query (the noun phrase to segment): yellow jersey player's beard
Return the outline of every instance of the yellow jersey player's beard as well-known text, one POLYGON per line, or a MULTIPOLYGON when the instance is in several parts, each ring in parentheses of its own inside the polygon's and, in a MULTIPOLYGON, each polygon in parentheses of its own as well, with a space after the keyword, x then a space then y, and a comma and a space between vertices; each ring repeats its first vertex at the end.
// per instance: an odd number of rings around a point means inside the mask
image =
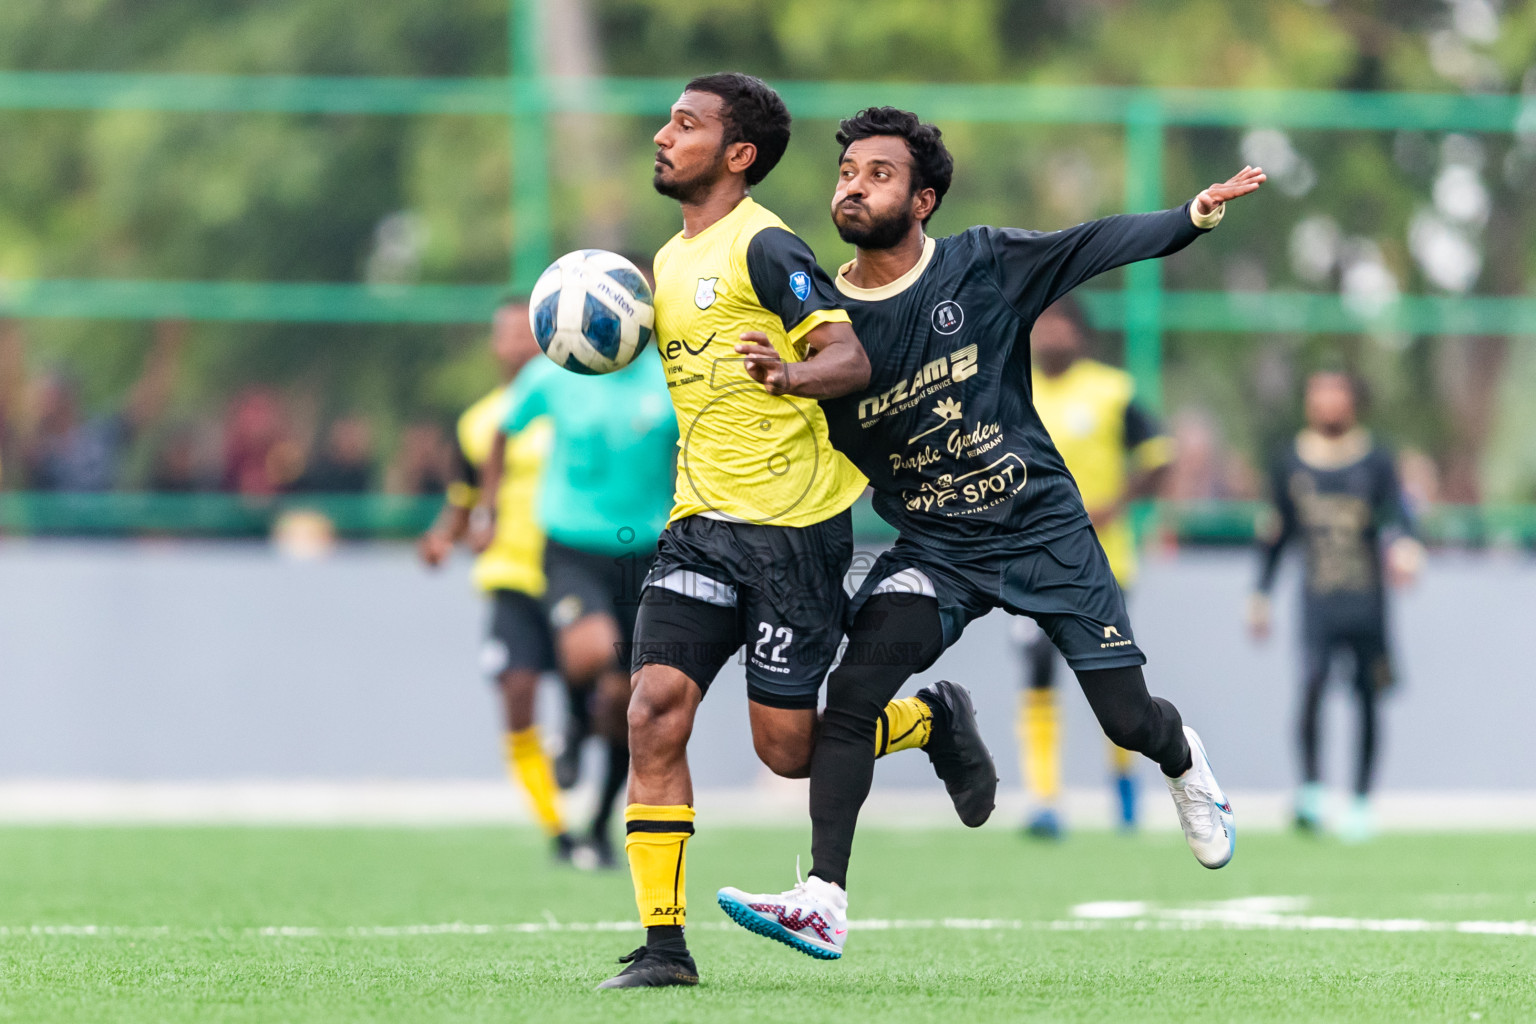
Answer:
MULTIPOLYGON (((723 163, 718 162, 690 178, 674 177, 669 179, 664 176, 664 171, 658 170, 653 177, 653 188, 660 194, 684 204, 689 204, 702 200, 717 183, 724 174, 723 163)), ((670 170, 676 175, 676 169, 674 165, 670 170)), ((720 155, 723 161, 723 148, 720 155)))

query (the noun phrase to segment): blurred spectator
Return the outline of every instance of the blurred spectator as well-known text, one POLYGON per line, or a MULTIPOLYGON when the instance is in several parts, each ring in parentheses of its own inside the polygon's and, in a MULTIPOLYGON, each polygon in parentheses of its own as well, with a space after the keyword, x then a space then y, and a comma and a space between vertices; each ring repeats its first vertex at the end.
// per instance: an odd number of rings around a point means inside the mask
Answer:
POLYGON ((147 483, 149 491, 165 493, 189 493, 207 490, 211 481, 204 439, 208 437, 209 431, 194 424, 184 423, 173 427, 161 441, 153 457, 147 483))
POLYGON ((31 421, 22 448, 28 486, 31 490, 85 492, 110 490, 119 486, 126 453, 131 444, 162 415, 173 388, 185 336, 185 323, 168 321, 157 324, 155 340, 139 379, 122 407, 85 420, 81 418, 77 383, 60 372, 51 372, 32 384, 31 421))
POLYGON ((355 414, 336 419, 328 430, 323 448, 294 484, 293 491, 305 493, 336 494, 353 494, 366 493, 372 489, 375 472, 372 425, 363 417, 355 414))
POLYGON ((403 429, 395 460, 387 471, 385 488, 389 493, 412 495, 434 495, 442 493, 449 484, 453 451, 441 426, 435 423, 423 421, 410 424, 403 429))
POLYGON ((25 383, 24 365, 20 327, 15 321, 0 321, 0 486, 5 484, 5 462, 13 456, 12 445, 15 439, 15 424, 18 417, 25 383))
POLYGON ((287 490, 303 469, 302 448, 292 439, 282 407, 274 394, 266 389, 251 389, 238 396, 227 413, 224 430, 222 489, 250 496, 269 496, 287 490))
POLYGON ((1172 419, 1173 435, 1178 458, 1171 471, 1164 492, 1165 498, 1175 501, 1195 501, 1217 499, 1253 499, 1260 494, 1259 474, 1242 455, 1228 452, 1219 437, 1211 417, 1202 410, 1182 409, 1172 419))

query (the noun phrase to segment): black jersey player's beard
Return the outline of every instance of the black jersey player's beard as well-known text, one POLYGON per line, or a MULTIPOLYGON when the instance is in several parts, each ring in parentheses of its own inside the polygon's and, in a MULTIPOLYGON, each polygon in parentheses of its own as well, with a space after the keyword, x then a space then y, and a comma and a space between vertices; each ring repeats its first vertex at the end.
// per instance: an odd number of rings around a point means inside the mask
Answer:
POLYGON ((871 212, 867 223, 856 223, 840 218, 834 218, 839 235, 844 242, 866 250, 887 250, 896 247, 910 232, 913 220, 910 211, 899 209, 883 217, 876 218, 871 212))

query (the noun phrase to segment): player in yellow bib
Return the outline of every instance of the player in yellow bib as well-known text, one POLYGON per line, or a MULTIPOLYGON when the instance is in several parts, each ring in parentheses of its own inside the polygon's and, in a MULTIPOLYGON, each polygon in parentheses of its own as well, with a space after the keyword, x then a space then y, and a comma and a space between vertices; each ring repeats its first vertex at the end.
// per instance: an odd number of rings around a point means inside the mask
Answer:
MULTIPOLYGON (((1127 514, 1130 502, 1155 495, 1173 461, 1173 444, 1153 416, 1135 401, 1133 379, 1124 371, 1083 356, 1087 325, 1075 300, 1068 296, 1048 308, 1037 320, 1031 335, 1033 403, 1074 480, 1120 589, 1129 590, 1137 572, 1134 530, 1127 514)), ((1056 807, 1060 789, 1059 709, 1055 683, 1057 654, 1049 638, 1028 619, 1016 620, 1025 630, 1026 687, 1021 700, 1018 728, 1023 776, 1035 807, 1026 832, 1041 838, 1056 838, 1061 827, 1056 807)), ((1121 826, 1133 828, 1136 818, 1134 754, 1111 745, 1111 757, 1121 826)))
MULTIPOLYGON (((474 563, 473 582, 490 597, 491 617, 481 664, 496 681, 503 702, 507 771, 520 782, 536 819, 551 838, 557 859, 569 860, 576 844, 568 831, 554 770, 534 719, 534 701, 540 676, 555 667, 553 644, 540 601, 546 586, 543 564, 545 537, 535 515, 539 484, 552 436, 546 420, 530 424, 506 445, 505 468, 495 491, 497 513, 493 538, 474 563)), ((509 408, 509 391, 504 383, 470 407, 457 422, 456 471, 439 518, 420 541, 419 553, 428 566, 439 566, 468 532, 480 487, 480 472, 509 408)), ((539 356, 524 302, 506 302, 497 310, 491 346, 507 382, 513 380, 530 358, 539 356)))
MULTIPOLYGON (((817 732, 819 688, 842 640, 846 599, 843 580, 852 558, 851 507, 867 481, 830 443, 820 401, 866 387, 870 364, 832 285, 805 244, 747 194, 775 166, 788 144, 791 119, 780 97, 761 80, 726 72, 692 80, 656 136, 655 188, 681 204, 684 228, 655 256, 655 336, 680 430, 676 501, 643 590, 635 631, 629 729, 632 762, 625 845, 647 943, 621 960, 628 965, 600 988, 696 985, 697 971, 684 940, 686 843, 693 833, 693 791, 685 752, 697 707, 719 670, 744 644, 750 721, 756 754, 774 773, 807 778, 817 732)), ((879 753, 924 746, 952 794, 964 781, 936 754, 959 729, 975 730, 974 718, 953 712, 954 689, 893 701, 885 708, 879 753)), ((996 787, 990 759, 963 767, 996 787)))

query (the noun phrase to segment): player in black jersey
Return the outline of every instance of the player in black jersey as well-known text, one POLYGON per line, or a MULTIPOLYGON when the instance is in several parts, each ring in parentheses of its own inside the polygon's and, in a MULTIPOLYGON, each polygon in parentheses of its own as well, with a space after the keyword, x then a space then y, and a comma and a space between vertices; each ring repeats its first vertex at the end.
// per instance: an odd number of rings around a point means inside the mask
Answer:
POLYGON ((1303 698, 1299 726, 1303 781, 1296 804, 1296 826, 1309 831, 1321 827, 1323 794, 1319 766, 1319 717, 1334 655, 1345 650, 1352 656, 1352 688, 1359 706, 1357 757, 1353 782, 1354 799, 1339 829, 1343 839, 1361 841, 1373 831, 1368 800, 1377 751, 1377 697, 1393 683, 1386 624, 1387 584, 1406 585, 1416 576, 1422 558, 1391 456, 1358 422, 1358 387, 1349 375, 1322 371, 1309 377, 1305 393, 1305 427, 1277 458, 1272 470, 1273 528, 1260 546, 1261 567, 1257 590, 1250 602, 1250 628, 1259 640, 1270 632, 1270 595, 1286 545, 1298 541, 1305 552, 1302 597, 1303 698), (1384 549, 1383 532, 1396 537, 1384 549))
MULTIPOLYGON (((980 226, 943 239, 928 239, 923 228, 948 189, 954 165, 937 128, 902 110, 869 108, 842 123, 837 138, 843 148, 831 214, 843 239, 857 246, 856 259, 842 268, 835 281, 872 364, 871 385, 846 397, 822 402, 833 441, 870 479, 876 511, 900 532, 853 599, 847 651, 828 679, 827 708, 811 764, 812 882, 843 892, 858 812, 871 785, 876 714, 912 674, 930 665, 973 619, 998 606, 1034 618, 1064 653, 1109 739, 1157 761, 1167 778, 1192 851, 1207 868, 1225 865, 1233 850, 1232 815, 1196 737, 1169 702, 1148 695, 1124 603, 1076 487, 1032 405, 1028 338, 1039 312, 1077 285, 1116 266, 1175 253, 1217 223, 1227 201, 1252 192, 1265 180, 1262 171, 1250 167, 1172 211, 1107 218, 1052 233, 980 226)), ((787 894, 744 899, 734 890, 722 890, 721 902, 765 907, 750 927, 805 951, 794 926, 826 918, 828 901, 804 883, 787 894)))

